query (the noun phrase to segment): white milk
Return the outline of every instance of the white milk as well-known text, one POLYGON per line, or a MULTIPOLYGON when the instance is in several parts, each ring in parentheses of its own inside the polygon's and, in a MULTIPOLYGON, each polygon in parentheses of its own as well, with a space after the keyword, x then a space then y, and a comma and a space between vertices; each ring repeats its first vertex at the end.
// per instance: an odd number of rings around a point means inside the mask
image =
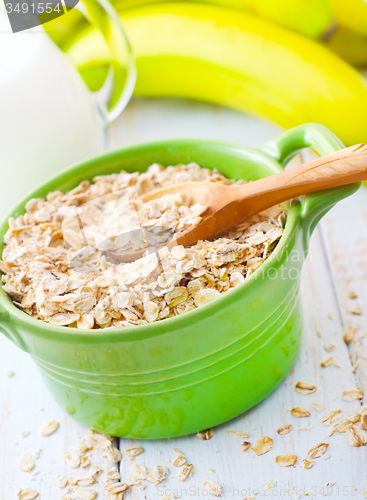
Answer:
POLYGON ((56 46, 41 27, 13 34, 1 0, 0 1, 0 171, 1 175, 0 212, 0 219, 26 194, 37 185, 66 167, 95 154, 101 153, 104 148, 104 123, 96 107, 92 96, 75 68, 67 58, 56 46))

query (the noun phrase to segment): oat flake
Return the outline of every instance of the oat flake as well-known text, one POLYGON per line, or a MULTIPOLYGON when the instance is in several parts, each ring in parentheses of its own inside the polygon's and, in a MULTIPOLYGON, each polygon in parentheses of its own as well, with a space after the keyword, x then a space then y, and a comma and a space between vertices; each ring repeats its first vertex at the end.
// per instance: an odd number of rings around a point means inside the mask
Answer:
POLYGON ((79 500, 93 500, 96 498, 97 494, 97 493, 94 489, 90 488, 80 488, 75 491, 75 498, 79 500))
POLYGON ((297 456, 292 454, 282 454, 284 455, 280 455, 275 458, 275 463, 280 466, 282 467, 286 467, 294 465, 297 461, 297 456))
POLYGON ((321 457, 325 452, 329 445, 330 444, 324 443, 320 443, 312 447, 308 452, 308 456, 313 459, 321 457))
POLYGON ((251 448, 257 456, 262 455, 266 453, 271 449, 273 445, 273 441, 272 438, 265 436, 261 436, 255 440, 251 448))
POLYGON ((33 470, 35 466, 35 464, 30 455, 31 454, 25 454, 21 455, 19 462, 19 468, 24 471, 29 472, 33 470))
POLYGON ((204 430, 197 433, 197 436, 202 440, 208 440, 212 438, 214 433, 213 430, 214 429, 206 429, 208 430, 204 430))
POLYGON ((181 469, 178 474, 177 479, 180 482, 184 482, 187 478, 187 477, 192 475, 193 473, 193 465, 191 464, 185 464, 181 469))
POLYGON ((310 469, 314 464, 313 460, 305 459, 300 463, 300 466, 305 469, 310 469))
POLYGON ((205 481, 202 485, 204 489, 208 491, 211 496, 220 497, 222 492, 222 487, 218 484, 211 481, 205 481))
POLYGON ((52 420, 45 424, 41 430, 41 434, 44 436, 48 436, 51 435, 57 431, 59 427, 59 423, 56 421, 52 420))
POLYGON ((242 451, 245 452, 248 450, 251 445, 251 443, 247 441, 244 441, 242 444, 242 451))
POLYGON ((357 330, 357 326, 351 324, 347 326, 343 333, 343 339, 346 343, 350 343, 352 341, 355 334, 357 330))
POLYGON ((172 465, 176 467, 180 467, 185 464, 186 464, 187 460, 186 459, 183 455, 177 455, 173 461, 172 460, 172 465))
POLYGON ((127 456, 133 458, 139 455, 144 451, 142 447, 139 446, 135 447, 127 448, 125 452, 127 456))
POLYGON ((227 431, 228 434, 238 437, 241 439, 244 439, 249 437, 249 435, 248 434, 235 431, 227 431))
POLYGON ((316 385, 312 383, 306 382, 300 382, 299 380, 295 386, 296 391, 302 394, 306 395, 314 393, 316 390, 316 385))
POLYGON ((301 418, 307 417, 311 415, 311 414, 306 408, 300 407, 295 407, 291 409, 291 413, 294 417, 301 418))
POLYGON ((26 489, 20 489, 18 492, 18 494, 19 500, 33 500, 39 496, 39 492, 38 491, 33 489, 28 488, 26 489))
POLYGON ((364 398, 363 397, 363 392, 357 389, 353 389, 349 390, 343 391, 342 395, 342 399, 346 401, 353 401, 364 398))
POLYGON ((347 441, 350 446, 356 447, 363 446, 367 444, 367 432, 366 432, 356 425, 355 424, 351 424, 345 429, 345 433, 347 441))
POLYGON ((290 424, 286 424, 282 426, 281 426, 277 429, 277 433, 281 435, 284 435, 289 433, 293 428, 294 427, 290 424))

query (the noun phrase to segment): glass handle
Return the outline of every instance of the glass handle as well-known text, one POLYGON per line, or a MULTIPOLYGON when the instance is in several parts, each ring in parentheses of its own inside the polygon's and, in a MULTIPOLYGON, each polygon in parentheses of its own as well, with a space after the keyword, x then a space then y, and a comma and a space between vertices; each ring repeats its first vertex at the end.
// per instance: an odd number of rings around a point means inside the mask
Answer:
POLYGON ((108 0, 82 0, 76 7, 101 33, 108 46, 111 57, 111 64, 113 76, 106 101, 102 106, 102 113, 107 124, 117 118, 126 106, 130 99, 135 86, 137 75, 135 59, 130 43, 118 14, 108 0))

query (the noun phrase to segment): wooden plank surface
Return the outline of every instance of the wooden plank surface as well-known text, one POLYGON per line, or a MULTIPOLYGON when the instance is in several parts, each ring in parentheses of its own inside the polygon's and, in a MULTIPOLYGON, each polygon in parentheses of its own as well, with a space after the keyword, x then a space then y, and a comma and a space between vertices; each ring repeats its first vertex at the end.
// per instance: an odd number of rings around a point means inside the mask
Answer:
MULTIPOLYGON (((366 206, 367 190, 364 189, 332 210, 322 223, 312 239, 311 252, 303 270, 302 285, 305 325, 301 352, 293 371, 274 393, 252 410, 232 421, 215 429, 212 440, 202 441, 195 436, 169 440, 139 443, 145 450, 135 461, 149 468, 159 464, 169 467, 169 477, 158 487, 151 484, 144 490, 133 488, 127 492, 126 498, 151 500, 176 489, 176 497, 203 497, 202 483, 207 480, 222 484, 225 498, 243 498, 247 496, 285 498, 322 498, 326 493, 333 498, 363 498, 362 488, 367 486, 367 447, 351 448, 342 433, 326 438, 327 427, 320 423, 320 416, 328 410, 341 408, 346 416, 358 410, 359 402, 348 403, 341 400, 341 391, 357 386, 348 348, 342 339, 342 331, 351 320, 359 325, 361 336, 351 347, 352 355, 360 360, 356 373, 360 387, 365 384, 366 340, 363 334, 367 332, 367 225, 366 206), (307 451, 319 442, 329 442, 329 460, 316 459, 312 469, 306 470, 299 467, 280 468, 273 463, 275 456, 284 453, 296 453, 299 462, 306 457, 307 451), (273 450, 260 457, 254 457, 252 451, 242 452, 240 439, 228 434, 227 429, 249 433, 251 442, 262 433, 275 439, 273 450), (180 484, 176 478, 178 470, 171 462, 174 457, 173 447, 179 448, 194 467, 194 475, 180 484), (319 363, 328 355, 323 346, 327 341, 336 344, 333 354, 341 366, 321 368, 319 363), (306 396, 297 393, 293 386, 298 380, 314 382, 318 387, 316 393, 306 396), (297 420, 287 411, 294 406, 304 406, 311 410, 312 417, 297 420), (275 430, 284 423, 294 424, 294 429, 286 436, 279 436, 275 430), (362 316, 350 316, 350 308, 357 302, 362 306, 362 316), (319 413, 309 405, 316 402, 321 403, 326 411, 319 413), (346 297, 351 288, 357 292, 359 298, 353 301, 346 297), (300 430, 295 427, 312 426, 312 430, 300 430), (327 483, 335 485, 332 490, 326 488, 327 483)), ((36 368, 29 357, 0 335, 0 500, 15 500, 17 489, 28 486, 38 489, 43 500, 59 500, 65 494, 57 486, 58 477, 87 475, 87 471, 66 469, 61 454, 72 449, 88 431, 60 410, 46 390, 36 368), (35 474, 20 471, 18 467, 19 456, 26 452, 32 455, 41 448, 42 452, 36 461, 35 474), (51 418, 60 422, 60 429, 51 437, 40 436, 41 426, 51 418), (6 377, 9 370, 15 371, 14 377, 6 377), (23 431, 31 431, 27 437, 22 437, 23 431)), ((132 102, 119 120, 111 126, 108 135, 110 148, 151 140, 173 137, 199 137, 226 140, 257 148, 280 131, 277 126, 235 112, 204 104, 172 100, 139 100, 132 102)), ((128 480, 130 461, 124 452, 128 447, 138 443, 122 439, 119 445, 123 454, 121 469, 123 479, 128 480)), ((91 462, 106 470, 112 465, 95 452, 91 462)), ((103 498, 102 490, 97 499, 103 498)))

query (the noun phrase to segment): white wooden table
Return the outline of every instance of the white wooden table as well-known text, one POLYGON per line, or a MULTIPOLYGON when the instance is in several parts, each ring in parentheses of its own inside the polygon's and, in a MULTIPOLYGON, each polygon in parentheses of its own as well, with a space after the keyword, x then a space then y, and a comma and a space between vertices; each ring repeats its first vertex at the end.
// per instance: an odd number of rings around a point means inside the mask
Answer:
MULTIPOLYGON (((362 336, 367 333, 367 188, 363 188, 352 197, 340 203, 327 215, 314 233, 310 254, 304 266, 302 281, 303 303, 305 319, 302 348, 296 364, 284 383, 264 401, 252 410, 232 421, 215 429, 211 440, 201 441, 195 435, 177 439, 139 443, 145 450, 136 460, 149 468, 161 463, 170 469, 169 477, 158 488, 150 483, 144 491, 134 487, 125 494, 127 498, 152 500, 173 492, 180 498, 207 496, 200 485, 207 479, 223 485, 223 498, 263 497, 320 499, 327 494, 333 498, 363 498, 363 487, 367 487, 367 447, 353 448, 348 445, 344 433, 326 437, 327 427, 320 423, 320 414, 309 403, 321 403, 325 410, 342 409, 345 416, 358 411, 361 402, 346 402, 341 399, 342 390, 359 387, 367 393, 367 337, 362 336), (306 471, 300 467, 279 468, 274 462, 275 455, 286 453, 296 453, 299 462, 306 457, 308 449, 322 441, 329 443, 329 460, 316 459, 312 469, 306 471), (274 448, 268 453, 259 457, 241 451, 241 440, 228 434, 227 429, 250 433, 250 441, 263 434, 274 438, 274 448), (173 447, 179 448, 194 466, 194 474, 182 484, 176 478, 178 470, 170 463, 174 456, 173 447), (320 363, 328 354, 323 347, 327 341, 337 345, 332 354, 342 366, 321 368, 320 363), (298 380, 315 382, 318 388, 315 394, 304 396, 295 392, 294 385, 298 380), (342 339, 342 332, 350 322, 360 326, 357 338, 348 347, 342 339), (312 417, 297 420, 287 411, 294 406, 304 406, 311 410, 312 417), (278 436, 276 429, 287 422, 297 426, 314 426, 311 430, 294 429, 286 436, 278 436), (358 303, 363 315, 353 316, 350 309, 358 303), (358 299, 350 300, 347 293, 352 290, 358 294, 358 299)), ((0 500, 15 500, 19 488, 30 487, 37 489, 42 500, 59 500, 64 494, 57 484, 59 477, 87 475, 87 471, 66 468, 60 454, 73 448, 88 431, 59 409, 46 389, 36 368, 29 357, 0 335, 0 500), (34 455, 40 448, 41 452, 33 472, 22 472, 18 466, 19 455, 26 452, 34 455), (61 427, 50 437, 40 436, 41 425, 52 419, 59 421, 61 427), (14 371, 14 376, 7 377, 8 370, 14 371), (24 431, 31 432, 27 437, 21 437, 24 431)), ((110 127, 108 136, 109 148, 168 137, 196 137, 227 140, 257 148, 281 130, 276 126, 248 116, 213 106, 178 100, 136 100, 131 103, 118 121, 110 127)), ((128 479, 129 463, 123 451, 134 443, 122 438, 118 444, 123 454, 121 469, 123 479, 128 479)), ((105 469, 111 465, 95 454, 91 462, 105 469)), ((102 478, 96 488, 101 492, 96 499, 103 498, 102 478)))

